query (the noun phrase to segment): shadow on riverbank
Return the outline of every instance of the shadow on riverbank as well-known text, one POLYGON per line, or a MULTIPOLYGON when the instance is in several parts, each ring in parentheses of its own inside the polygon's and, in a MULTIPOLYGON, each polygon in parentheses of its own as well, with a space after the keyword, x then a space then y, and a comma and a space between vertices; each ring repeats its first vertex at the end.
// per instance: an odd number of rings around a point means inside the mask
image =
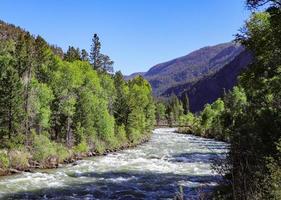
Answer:
POLYGON ((172 199, 176 194, 181 184, 184 194, 187 199, 198 199, 198 194, 202 193, 207 194, 211 192, 216 183, 220 180, 220 176, 195 176, 181 175, 170 173, 152 173, 130 172, 115 172, 97 173, 91 172, 93 173, 86 173, 68 174, 68 176, 78 182, 80 178, 82 182, 85 177, 94 179, 91 182, 70 184, 59 188, 47 188, 35 191, 29 191, 16 193, 4 196, 0 199, 20 199, 22 200, 27 199, 31 200, 44 199, 118 199, 122 200, 131 199, 172 199))

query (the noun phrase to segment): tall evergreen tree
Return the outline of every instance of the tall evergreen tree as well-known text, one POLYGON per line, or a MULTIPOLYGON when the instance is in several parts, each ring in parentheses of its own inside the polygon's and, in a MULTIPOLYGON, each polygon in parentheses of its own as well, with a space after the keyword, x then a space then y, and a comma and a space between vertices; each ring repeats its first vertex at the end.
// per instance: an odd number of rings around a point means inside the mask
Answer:
POLYGON ((93 39, 92 37, 92 42, 90 54, 90 60, 93 67, 93 69, 97 70, 101 68, 101 64, 100 55, 101 44, 99 40, 99 38, 97 34, 94 34, 93 39))
POLYGON ((92 44, 90 54, 90 60, 93 67, 93 69, 98 70, 102 72, 107 72, 112 73, 113 71, 113 66, 114 62, 112 61, 108 55, 103 54, 100 52, 101 48, 101 44, 99 38, 97 34, 94 34, 92 41, 92 44))
POLYGON ((79 49, 80 48, 76 48, 72 46, 69 46, 69 47, 65 55, 64 56, 64 60, 71 62, 78 60, 82 60, 81 55, 81 53, 79 49))
POLYGON ((84 49, 82 49, 81 52, 81 60, 84 61, 89 61, 89 56, 88 52, 84 49))
POLYGON ((100 54, 101 65, 101 69, 105 72, 113 73, 114 71, 113 67, 114 61, 111 60, 109 56, 102 54, 100 54))
POLYGON ((190 107, 189 98, 186 92, 183 97, 182 102, 184 114, 186 114, 190 111, 190 107))
POLYGON ((20 132, 21 125, 23 118, 23 87, 20 79, 18 75, 17 70, 13 66, 15 61, 11 59, 11 57, 0 56, 0 72, 1 70, 0 77, 0 137, 8 136, 10 138, 14 135, 20 132))
POLYGON ((114 78, 114 82, 116 90, 116 96, 114 104, 114 114, 116 121, 117 125, 124 125, 127 123, 128 117, 130 111, 128 105, 128 99, 129 89, 128 85, 124 79, 122 74, 119 70, 115 75, 114 78))
POLYGON ((40 36, 37 36, 36 40, 35 38, 35 77, 40 81, 45 82, 49 81, 50 77, 48 76, 50 76, 49 72, 53 66, 52 59, 52 55, 53 55, 52 51, 49 47, 47 42, 40 36))
POLYGON ((21 34, 20 34, 16 42, 15 56, 16 60, 16 64, 18 71, 23 83, 24 89, 24 108, 25 114, 24 125, 24 131, 27 136, 30 132, 30 118, 31 114, 30 112, 31 108, 30 95, 31 97, 30 90, 30 85, 32 78, 34 75, 34 67, 35 61, 34 54, 35 56, 34 44, 34 40, 30 34, 28 33, 23 33, 21 34))

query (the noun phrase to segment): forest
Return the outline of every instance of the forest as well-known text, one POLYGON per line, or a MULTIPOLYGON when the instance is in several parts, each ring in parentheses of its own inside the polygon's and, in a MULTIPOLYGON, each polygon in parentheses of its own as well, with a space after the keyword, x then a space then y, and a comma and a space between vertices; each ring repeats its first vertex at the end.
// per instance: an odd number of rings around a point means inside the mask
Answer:
POLYGON ((0 44, 0 145, 0 174, 7 174, 12 170, 25 170, 36 167, 43 168, 56 167, 59 163, 70 162, 85 156, 100 154, 137 144, 149 138, 151 131, 154 126, 155 108, 151 88, 148 82, 139 76, 126 83, 121 72, 113 73, 113 62, 108 56, 100 53, 101 43, 97 34, 94 34, 90 54, 85 50, 80 51, 79 48, 69 47, 65 55, 60 48, 50 45, 40 36, 34 36, 27 32, 11 25, 1 22, 5 34, 1 37, 0 44))
POLYGON ((214 199, 281 199, 281 96, 281 61, 280 57, 281 49, 281 2, 277 0, 266 1, 260 0, 248 0, 247 5, 250 9, 255 11, 261 7, 266 7, 265 11, 254 12, 245 25, 236 36, 236 41, 242 44, 253 54, 255 59, 250 65, 239 77, 239 83, 229 92, 225 92, 224 96, 211 104, 207 104, 201 112, 195 114, 188 111, 188 97, 180 100, 175 97, 167 104, 158 101, 156 107, 156 118, 158 122, 167 118, 170 123, 180 127, 179 132, 217 139, 229 142, 229 152, 225 160, 216 161, 213 167, 220 174, 224 176, 224 180, 216 190, 214 195, 214 199))

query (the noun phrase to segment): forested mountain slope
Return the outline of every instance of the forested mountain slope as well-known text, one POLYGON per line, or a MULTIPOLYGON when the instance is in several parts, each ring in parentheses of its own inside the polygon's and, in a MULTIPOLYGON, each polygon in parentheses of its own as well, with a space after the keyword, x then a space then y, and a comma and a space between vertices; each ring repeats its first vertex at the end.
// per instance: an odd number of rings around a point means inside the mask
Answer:
POLYGON ((237 78, 240 73, 251 63, 252 59, 252 55, 247 51, 243 51, 233 60, 217 72, 209 76, 204 77, 198 81, 194 83, 188 83, 170 88, 163 93, 162 96, 168 97, 175 94, 182 99, 187 94, 189 98, 189 104, 191 112, 196 112, 202 110, 205 104, 211 103, 223 95, 224 92, 227 92, 234 87, 233 86, 237 84, 237 78))
POLYGON ((185 56, 177 58, 167 62, 156 65, 146 72, 140 74, 149 81, 153 89, 154 94, 158 96, 165 92, 168 89, 175 86, 189 82, 189 83, 197 81, 205 76, 209 75, 216 72, 230 62, 239 54, 243 51, 243 47, 237 44, 231 42, 213 46, 205 47, 191 53, 185 56))
POLYGON ((167 62, 156 65, 147 72, 143 73, 135 73, 125 78, 129 79, 139 75, 141 75, 150 82, 155 96, 162 97, 167 99, 174 94, 180 98, 181 98, 187 94, 190 100, 190 110, 196 112, 202 110, 202 109, 206 103, 210 103, 222 96, 223 92, 233 88, 237 81, 237 77, 242 69, 246 68, 251 61, 252 58, 249 52, 245 51, 243 46, 233 42, 202 48, 187 55, 167 62))

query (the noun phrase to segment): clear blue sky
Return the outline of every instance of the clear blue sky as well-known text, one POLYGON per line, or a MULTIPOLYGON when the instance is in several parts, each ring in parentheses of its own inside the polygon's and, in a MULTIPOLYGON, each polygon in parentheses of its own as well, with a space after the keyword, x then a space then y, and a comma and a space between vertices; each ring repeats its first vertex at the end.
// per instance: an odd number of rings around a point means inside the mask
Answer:
POLYGON ((44 0, 1 0, 0 13, 0 19, 5 21, 22 27, 34 34, 43 36, 49 43, 58 45, 65 50, 71 45, 89 50, 93 33, 98 33, 102 43, 102 53, 108 54, 115 62, 114 66, 115 70, 120 70, 125 74, 129 74, 133 72, 145 71, 154 65, 186 54, 201 47, 230 41, 234 38, 233 36, 243 24, 249 14, 245 6, 244 0, 44 0))

